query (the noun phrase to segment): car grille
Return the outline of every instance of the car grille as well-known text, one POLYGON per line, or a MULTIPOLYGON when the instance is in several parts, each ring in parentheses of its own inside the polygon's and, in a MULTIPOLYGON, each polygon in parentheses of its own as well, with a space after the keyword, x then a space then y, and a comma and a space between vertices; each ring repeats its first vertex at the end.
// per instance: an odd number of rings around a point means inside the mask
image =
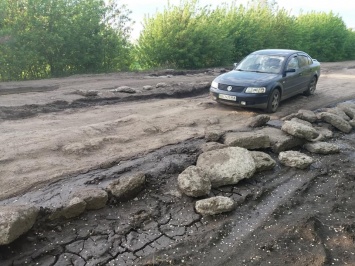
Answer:
MULTIPOLYGON (((233 89, 229 91, 233 92, 243 92, 243 91, 245 87, 241 86, 231 86, 232 88, 233 89)), ((231 85, 221 84, 221 82, 218 86, 218 89, 221 90, 228 91, 227 88, 231 85)))

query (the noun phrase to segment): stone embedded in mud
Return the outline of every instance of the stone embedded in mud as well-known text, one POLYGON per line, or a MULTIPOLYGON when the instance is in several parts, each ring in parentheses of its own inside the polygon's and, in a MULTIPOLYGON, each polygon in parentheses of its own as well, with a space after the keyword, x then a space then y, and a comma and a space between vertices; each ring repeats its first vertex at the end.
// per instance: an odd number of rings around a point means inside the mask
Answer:
POLYGON ((249 151, 243 148, 237 147, 227 147, 229 148, 220 149, 206 152, 201 154, 198 158, 196 166, 202 169, 205 174, 211 181, 212 187, 217 187, 225 185, 230 185, 238 183, 241 179, 250 178, 254 174, 256 169, 255 162, 249 151))
POLYGON ((309 141, 313 141, 317 139, 320 135, 314 128, 299 122, 293 121, 285 121, 285 122, 282 127, 281 130, 291 135, 299 138, 303 138, 309 141))
POLYGON ((9 205, 5 206, 0 206, 0 245, 6 245, 14 241, 20 236, 30 230, 34 224, 38 215, 39 210, 35 207, 26 205, 9 205))
POLYGON ((339 130, 345 133, 350 133, 352 129, 352 126, 346 121, 339 116, 336 115, 331 113, 325 112, 323 112, 318 114, 321 119, 326 122, 330 124, 339 130))
POLYGON ((330 143, 324 142, 316 142, 312 143, 306 143, 304 147, 310 152, 320 154, 328 154, 339 153, 340 151, 340 149, 338 145, 330 143))
POLYGON ((73 197, 77 197, 81 199, 86 202, 86 209, 89 210, 93 210, 100 209, 106 206, 106 203, 108 199, 108 195, 107 192, 99 188, 86 188, 88 189, 84 189, 76 191, 73 195, 73 197))
POLYGON ((128 93, 131 94, 136 93, 136 90, 128 86, 121 86, 117 88, 112 91, 115 92, 128 93))
POLYGON ((295 147, 302 146, 306 141, 303 139, 292 136, 287 134, 281 130, 276 128, 267 127, 267 128, 262 129, 262 130, 265 134, 269 136, 272 151, 276 153, 290 149, 294 148, 295 147))
POLYGON ((354 129, 355 127, 355 119, 353 119, 349 121, 349 123, 354 129))
POLYGON ((281 163, 287 166, 292 167, 298 168, 300 169, 304 169, 308 167, 313 163, 313 159, 309 156, 297 151, 283 151, 285 152, 280 152, 279 157, 278 157, 281 163))
POLYGON ((251 154, 254 159, 256 166, 256 172, 271 170, 276 166, 276 164, 275 160, 272 159, 271 156, 266 153, 258 151, 250 151, 251 154))
POLYGON ((304 110, 302 109, 298 111, 296 115, 297 118, 308 121, 308 122, 312 123, 317 121, 317 117, 315 113, 313 111, 309 110, 304 110))
POLYGON ((167 83, 161 82, 162 83, 157 83, 156 86, 156 88, 164 88, 168 86, 167 83))
POLYGON ((205 140, 208 142, 216 142, 221 138, 224 133, 221 129, 215 128, 207 128, 209 129, 205 129, 205 140))
POLYGON ((107 188, 110 193, 119 200, 128 200, 133 198, 142 190, 145 183, 145 174, 143 173, 137 173, 136 175, 124 177, 114 181, 112 183, 111 182, 107 188))
POLYGON ((270 119, 270 117, 269 115, 261 114, 263 115, 258 115, 254 117, 252 117, 249 121, 248 126, 253 128, 257 127, 261 127, 265 125, 270 119))
POLYGON ((241 147, 247 149, 258 149, 269 148, 270 146, 270 140, 268 135, 264 134, 264 132, 260 131, 254 131, 252 132, 235 132, 227 133, 225 136, 224 140, 224 144, 228 145, 229 146, 234 146, 241 147))
POLYGON ((143 85, 143 90, 152 90, 153 88, 153 86, 149 85, 145 85, 144 87, 143 85))
POLYGON ((67 218, 67 219, 79 216, 81 214, 85 211, 86 207, 86 202, 78 197, 73 197, 68 203, 57 215, 57 216, 67 218))
POLYGON ((221 196, 215 196, 217 197, 213 197, 197 201, 195 205, 196 212, 204 216, 220 214, 221 213, 228 212, 232 211, 235 207, 235 204, 233 200, 227 197, 221 196))
POLYGON ((98 95, 98 91, 96 90, 77 90, 73 93, 75 93, 82 96, 89 97, 96 96, 98 95))
POLYGON ((211 189, 211 183, 210 179, 206 176, 204 175, 203 171, 199 168, 193 165, 185 169, 178 177, 178 184, 181 191, 185 194, 192 197, 198 197, 205 196, 209 194, 211 189))

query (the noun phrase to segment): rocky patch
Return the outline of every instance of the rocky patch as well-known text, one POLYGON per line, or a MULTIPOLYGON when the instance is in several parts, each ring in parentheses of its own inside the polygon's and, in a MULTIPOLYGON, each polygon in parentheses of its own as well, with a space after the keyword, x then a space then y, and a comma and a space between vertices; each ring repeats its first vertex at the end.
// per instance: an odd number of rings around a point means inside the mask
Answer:
POLYGON ((308 143, 304 146, 309 152, 313 153, 324 154, 324 155, 328 154, 339 153, 340 151, 340 149, 338 145, 330 143, 324 142, 316 142, 312 143, 308 143))
POLYGON ((178 184, 181 191, 185 194, 192 197, 198 197, 205 196, 209 194, 211 189, 211 182, 209 178, 205 176, 205 175, 201 169, 195 166, 191 166, 187 168, 178 176, 178 184))
POLYGON ((330 124, 339 130, 345 133, 350 133, 351 129, 352 131, 352 126, 346 121, 337 115, 330 113, 326 112, 322 112, 318 114, 319 118, 326 122, 330 124))
POLYGON ((295 137, 302 138, 303 138, 309 141, 315 141, 319 137, 319 133, 312 127, 303 123, 301 123, 294 121, 285 121, 285 122, 282 127, 281 130, 295 137))
POLYGON ((276 166, 276 161, 271 158, 271 156, 266 153, 258 151, 251 151, 251 154, 254 159, 256 166, 256 172, 260 172, 264 171, 271 170, 276 166))
POLYGON ((145 174, 143 173, 138 173, 138 174, 131 176, 124 177, 114 181, 107 187, 107 189, 116 199, 121 200, 128 200, 133 198, 143 189, 145 181, 145 174))

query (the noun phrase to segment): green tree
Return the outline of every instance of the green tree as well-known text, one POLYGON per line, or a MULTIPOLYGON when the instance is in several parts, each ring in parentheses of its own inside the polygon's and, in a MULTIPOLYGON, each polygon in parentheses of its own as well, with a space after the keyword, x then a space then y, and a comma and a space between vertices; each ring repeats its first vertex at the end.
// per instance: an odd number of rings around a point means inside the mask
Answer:
POLYGON ((41 78, 55 76, 59 76, 77 73, 91 73, 127 69, 129 65, 129 45, 128 41, 130 30, 127 25, 130 21, 129 16, 130 12, 124 7, 118 7, 113 0, 107 4, 102 0, 4 0, 0 6, 0 13, 2 17, 0 39, 5 39, 0 48, 0 59, 5 68, 0 69, 0 80, 41 78))

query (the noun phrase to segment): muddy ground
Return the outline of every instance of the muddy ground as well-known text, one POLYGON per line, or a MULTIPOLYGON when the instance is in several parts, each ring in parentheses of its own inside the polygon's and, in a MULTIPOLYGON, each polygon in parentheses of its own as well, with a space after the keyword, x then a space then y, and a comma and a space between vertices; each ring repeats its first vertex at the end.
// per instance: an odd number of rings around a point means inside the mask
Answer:
MULTIPOLYGON (((218 105, 208 98, 208 84, 220 73, 221 69, 211 69, 200 72, 165 71, 152 73, 125 73, 105 75, 78 76, 61 79, 4 83, 0 83, 0 204, 28 203, 43 207, 42 214, 32 230, 8 246, 0 246, 0 265, 355 265, 355 198, 353 194, 355 182, 355 134, 344 135, 337 132, 332 140, 341 146, 341 154, 324 156, 312 155, 317 161, 308 170, 295 170, 278 164, 275 170, 258 174, 236 185, 213 190, 211 195, 224 195, 233 198, 239 206, 231 213, 204 218, 194 212, 194 199, 181 195, 177 189, 177 175, 188 166, 195 163, 205 141, 203 137, 206 130, 218 128, 227 131, 245 130, 247 119, 263 112, 218 105), (133 201, 116 203, 112 198, 104 209, 87 212, 76 219, 51 222, 44 219, 47 209, 57 207, 76 190, 85 187, 105 187, 113 180, 142 170, 148 176, 146 187, 133 201), (137 93, 123 93, 114 91, 118 86, 131 86, 137 93), (163 82, 167 85, 157 88, 157 84, 163 82), (143 89, 148 84, 154 88, 143 89)), ((272 118, 276 120, 300 109, 317 109, 333 105, 338 102, 355 99, 355 62, 324 63, 316 94, 310 97, 298 96, 284 102, 272 118)), ((277 155, 267 151, 276 160, 277 155)))

